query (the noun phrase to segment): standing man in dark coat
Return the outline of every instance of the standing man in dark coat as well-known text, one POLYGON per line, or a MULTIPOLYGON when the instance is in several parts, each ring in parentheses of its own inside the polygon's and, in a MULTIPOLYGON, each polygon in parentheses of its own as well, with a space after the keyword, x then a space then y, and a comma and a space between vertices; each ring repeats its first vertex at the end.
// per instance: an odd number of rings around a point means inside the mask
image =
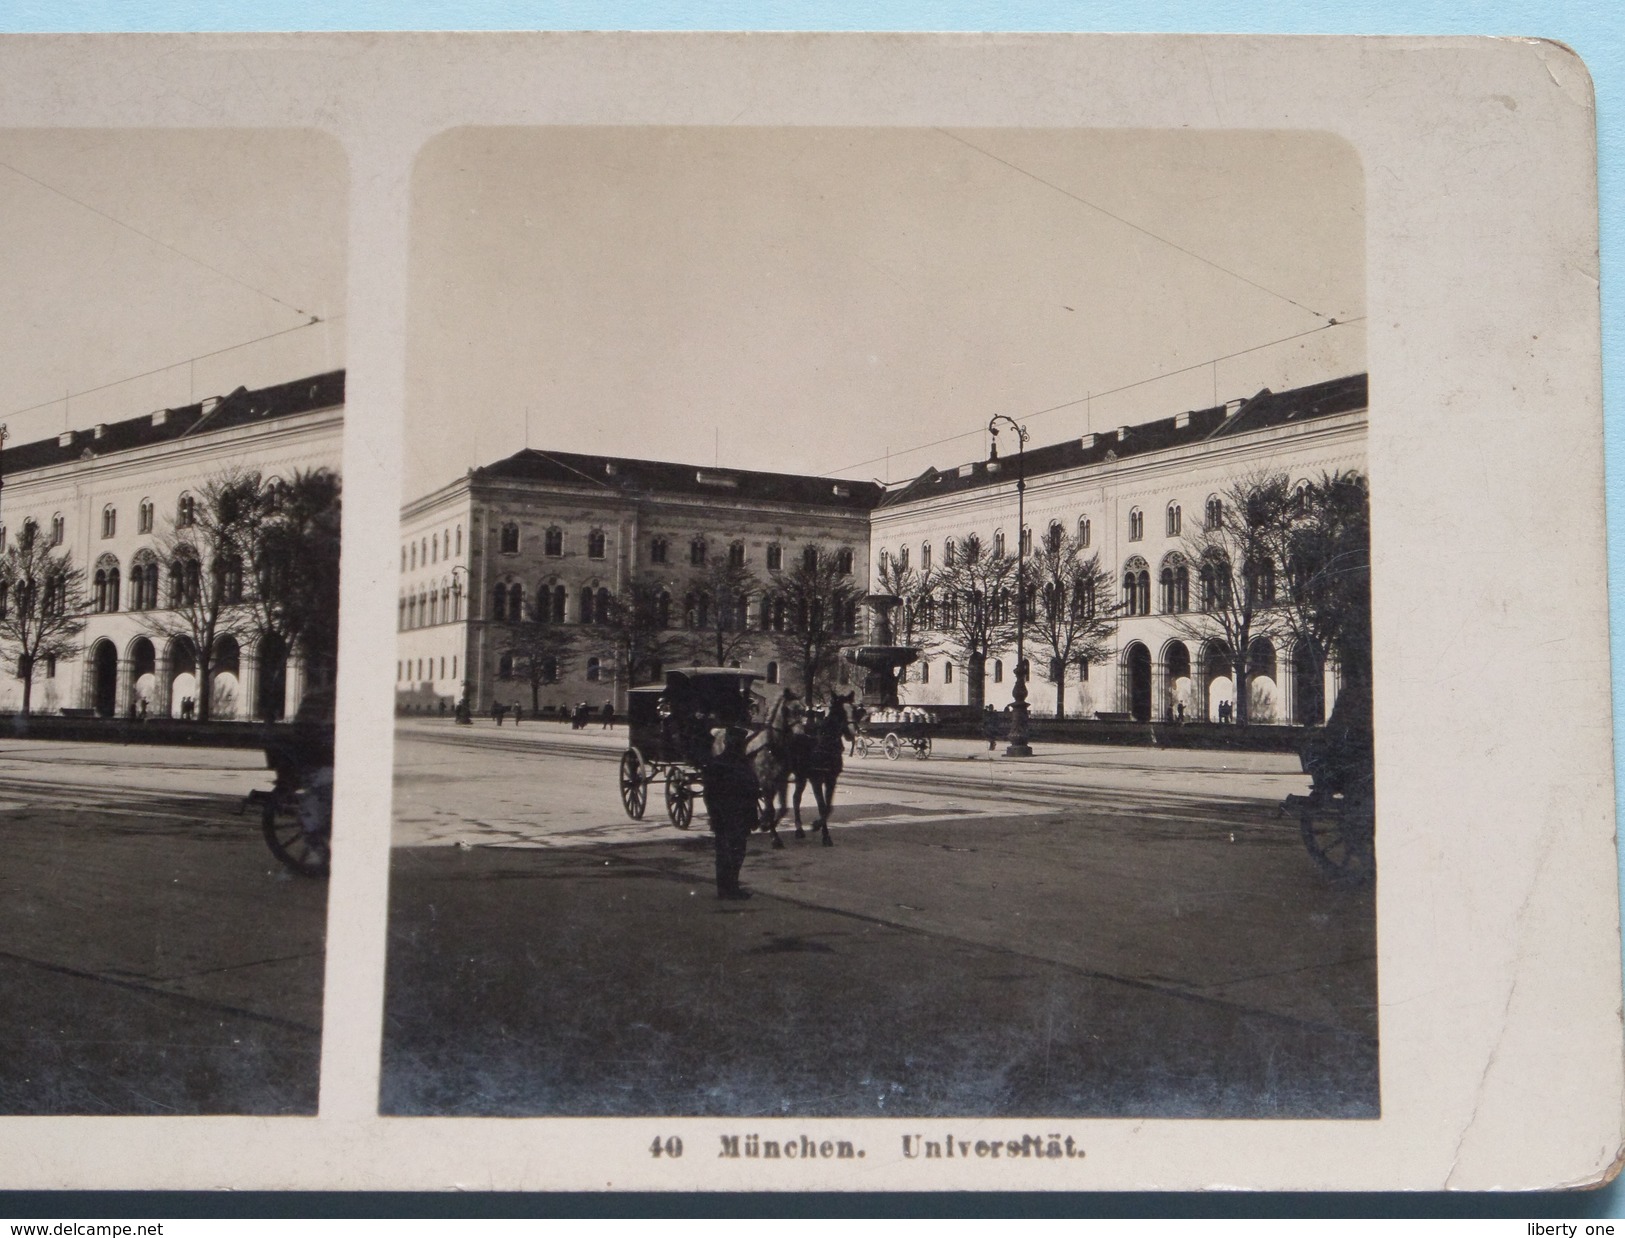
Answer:
POLYGON ((728 725, 714 729, 707 759, 701 766, 702 792, 714 836, 717 898, 729 900, 747 900, 751 895, 740 887, 739 876, 746 854, 748 836, 758 823, 760 801, 757 777, 744 749, 750 731, 741 726, 728 725))

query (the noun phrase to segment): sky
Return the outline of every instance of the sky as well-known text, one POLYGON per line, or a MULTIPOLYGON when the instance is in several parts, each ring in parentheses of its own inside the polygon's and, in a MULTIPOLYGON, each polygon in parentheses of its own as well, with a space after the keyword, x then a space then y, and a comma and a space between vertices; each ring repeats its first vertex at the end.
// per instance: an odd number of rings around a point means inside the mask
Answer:
POLYGON ((891 481, 985 456, 988 419, 1001 413, 1027 425, 1035 445, 1365 369, 1363 175, 1356 153, 1331 135, 1297 132, 584 128, 463 129, 439 136, 419 154, 412 189, 405 496, 412 498, 526 446, 891 481))
POLYGON ((0 327, 0 415, 12 445, 229 392, 241 385, 256 387, 343 367, 347 168, 343 150, 335 141, 312 132, 207 130, 153 131, 0 130, 0 278, 9 311, 0 327))

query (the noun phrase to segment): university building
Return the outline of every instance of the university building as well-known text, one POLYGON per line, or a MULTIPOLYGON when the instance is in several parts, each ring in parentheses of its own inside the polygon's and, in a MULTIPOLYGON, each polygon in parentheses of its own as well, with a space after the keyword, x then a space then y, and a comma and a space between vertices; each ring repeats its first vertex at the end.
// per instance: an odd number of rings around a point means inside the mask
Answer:
MULTIPOLYGON (((845 558, 860 593, 878 578, 882 553, 921 567, 944 564, 972 536, 995 553, 1017 549, 1017 460, 1008 447, 997 468, 981 460, 884 488, 871 483, 535 450, 519 452, 407 505, 403 512, 398 617, 397 703, 404 711, 436 711, 454 704, 466 684, 473 708, 531 700, 505 650, 507 624, 542 613, 548 622, 592 626, 630 576, 655 582, 669 600, 669 622, 678 629, 715 623, 688 595, 695 570, 719 553, 749 567, 763 586, 813 544, 845 558)), ((1235 694, 1229 651, 1202 623, 1196 565, 1190 562, 1187 535, 1237 481, 1284 472, 1293 482, 1366 469, 1367 382, 1357 375, 1032 448, 1024 456, 1026 539, 1073 535, 1098 559, 1120 593, 1107 601, 1121 605, 1110 662, 1066 671, 1066 714, 1216 720, 1235 694)), ((1336 696, 1336 667, 1315 672, 1305 651, 1263 637, 1249 652, 1252 720, 1289 723, 1320 721, 1336 696)), ((540 694, 542 706, 624 704, 626 687, 600 659, 583 653, 551 677, 540 694)), ((973 699, 965 668, 938 643, 906 673, 902 699, 920 705, 963 705, 973 699)), ((1000 709, 1012 699, 1014 651, 983 668, 983 699, 1000 709)), ((1035 714, 1054 713, 1056 688, 1036 670, 1028 689, 1035 714)), ((744 664, 775 683, 780 669, 768 643, 744 664)), ((773 622, 756 597, 743 604, 745 622, 764 630, 773 622)), ((1028 661, 1038 669, 1046 656, 1029 634, 1028 661)))
MULTIPOLYGON (((209 685, 198 684, 196 649, 164 619, 178 588, 171 564, 161 562, 162 538, 192 521, 202 486, 236 469, 256 469, 269 484, 315 468, 339 471, 344 403, 344 371, 334 371, 252 391, 241 388, 227 395, 21 444, 0 452, 0 551, 32 524, 35 537, 70 551, 72 564, 84 571, 89 611, 76 655, 35 667, 31 706, 34 712, 83 711, 105 717, 180 717, 182 702, 208 692, 216 719, 290 717, 297 711, 305 681, 300 659, 274 639, 255 637, 249 624, 229 622, 234 633, 217 637, 209 685)), ((9 674, 0 680, 0 712, 21 709, 23 684, 9 674)))
MULTIPOLYGON (((405 711, 437 710, 458 700, 466 681, 472 707, 483 712, 495 702, 531 707, 530 685, 518 681, 505 646, 507 623, 545 611, 546 621, 592 627, 606 621, 611 600, 633 576, 655 587, 673 628, 705 628, 715 621, 708 598, 695 597, 694 576, 721 557, 750 571, 765 587, 815 545, 834 557, 862 592, 868 588, 869 515, 883 492, 877 484, 529 449, 484 467, 406 506, 403 513, 398 621, 397 703, 405 711)), ((623 711, 627 686, 587 641, 569 666, 558 668, 540 694, 543 707, 612 701, 623 711)), ((758 628, 771 624, 758 595, 744 600, 745 622, 758 628)), ((748 663, 773 682, 778 680, 778 665, 770 653, 748 663)))

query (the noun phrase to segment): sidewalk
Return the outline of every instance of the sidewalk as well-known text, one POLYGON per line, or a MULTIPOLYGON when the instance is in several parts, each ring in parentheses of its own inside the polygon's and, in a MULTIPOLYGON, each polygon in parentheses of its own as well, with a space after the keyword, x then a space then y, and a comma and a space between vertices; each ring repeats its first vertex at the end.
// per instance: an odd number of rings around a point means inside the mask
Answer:
MULTIPOLYGON (((942 739, 934 741, 931 756, 923 761, 906 748, 895 763, 872 751, 870 757, 848 757, 850 768, 905 768, 943 763, 975 763, 985 766, 1061 767, 1178 772, 1243 772, 1296 775, 1302 772, 1296 755, 1215 749, 1179 749, 1040 741, 1032 743, 1033 757, 1006 757, 1007 741, 1000 739, 991 753, 984 739, 942 739)), ((527 720, 516 727, 511 721, 498 728, 489 718, 476 718, 471 727, 459 727, 449 718, 397 718, 397 731, 408 734, 434 734, 451 730, 475 742, 485 735, 577 746, 584 749, 621 752, 628 746, 627 726, 621 721, 607 731, 596 721, 583 731, 572 730, 568 722, 527 720)))

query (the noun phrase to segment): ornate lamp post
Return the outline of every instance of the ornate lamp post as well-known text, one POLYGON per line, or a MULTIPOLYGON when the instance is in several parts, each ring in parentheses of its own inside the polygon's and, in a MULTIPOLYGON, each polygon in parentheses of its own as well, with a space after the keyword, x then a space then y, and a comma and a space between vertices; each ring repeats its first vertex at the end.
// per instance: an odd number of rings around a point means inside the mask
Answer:
POLYGON ((1018 441, 1018 469, 1016 486, 1018 501, 1017 658, 1014 676, 1012 722, 1006 756, 1031 756, 1027 682, 1029 669, 1024 650, 1025 611, 1026 607, 1024 491, 1024 450, 1028 435, 1027 429, 1003 414, 993 416, 988 425, 991 440, 988 471, 996 474, 1000 467, 997 444, 1000 422, 1005 422, 1016 433, 1018 441))
MULTIPOLYGON (((472 713, 469 699, 472 681, 468 664, 468 649, 466 641, 463 651, 464 675, 461 680, 461 690, 459 702, 455 710, 455 721, 461 724, 472 725, 472 713)), ((468 567, 459 564, 451 568, 454 622, 462 620, 462 603, 463 593, 462 582, 459 575, 471 577, 468 567)))

